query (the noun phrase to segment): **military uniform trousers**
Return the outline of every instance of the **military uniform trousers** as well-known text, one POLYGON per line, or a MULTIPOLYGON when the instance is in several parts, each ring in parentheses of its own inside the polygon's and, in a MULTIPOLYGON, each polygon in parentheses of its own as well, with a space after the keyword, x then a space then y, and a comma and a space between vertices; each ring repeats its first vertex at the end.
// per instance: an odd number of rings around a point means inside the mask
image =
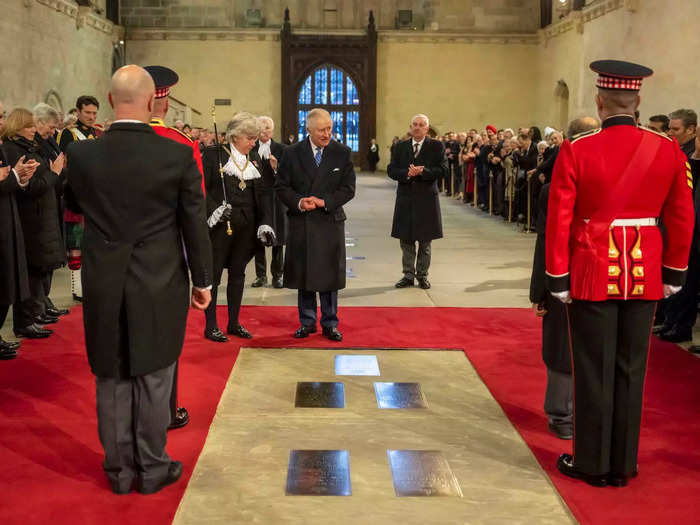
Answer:
POLYGON ((228 313, 228 328, 235 328, 238 323, 238 318, 244 289, 245 269, 254 255, 257 243, 255 222, 251 221, 235 224, 232 236, 227 236, 225 224, 218 224, 210 231, 213 253, 213 274, 212 299, 210 304, 205 313, 207 331, 218 327, 216 316, 217 293, 224 268, 228 271, 227 297, 228 313))
POLYGON ((592 475, 612 473, 628 475, 636 471, 642 408, 642 401, 650 333, 656 302, 638 300, 597 302, 574 300, 568 307, 573 363, 574 405, 574 464, 581 472, 592 475))

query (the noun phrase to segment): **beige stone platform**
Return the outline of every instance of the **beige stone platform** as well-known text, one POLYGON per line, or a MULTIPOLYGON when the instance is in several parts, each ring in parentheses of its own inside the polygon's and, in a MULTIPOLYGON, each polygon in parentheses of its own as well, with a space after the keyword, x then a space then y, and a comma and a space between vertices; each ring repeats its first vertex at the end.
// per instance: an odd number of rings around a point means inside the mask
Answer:
POLYGON ((222 397, 201 457, 176 515, 175 524, 230 523, 367 524, 450 524, 573 523, 570 515, 532 455, 461 351, 427 351, 413 350, 345 351, 334 349, 255 349, 243 348, 222 397), (285 496, 285 487, 289 454, 292 449, 349 449, 352 497, 285 496), (386 449, 442 450, 459 482, 464 497, 395 497, 386 449), (420 382, 428 403, 428 410, 378 410, 372 384, 376 381, 420 382), (346 409, 294 408, 296 381, 342 381, 345 385, 346 409), (338 354, 377 355, 381 376, 334 376, 334 356, 338 354))

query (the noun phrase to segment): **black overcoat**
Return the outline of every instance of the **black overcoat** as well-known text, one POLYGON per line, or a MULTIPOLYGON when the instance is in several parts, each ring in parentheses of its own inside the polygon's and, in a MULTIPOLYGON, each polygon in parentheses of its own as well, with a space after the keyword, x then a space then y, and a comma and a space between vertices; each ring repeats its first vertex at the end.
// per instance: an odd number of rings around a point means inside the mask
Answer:
POLYGON ((536 224, 537 234, 530 288, 530 301, 534 304, 543 304, 547 314, 543 317, 542 334, 542 354, 543 360, 547 367, 557 372, 571 374, 571 360, 568 329, 568 322, 565 305, 545 289, 545 242, 546 220, 549 191, 549 184, 546 184, 539 193, 537 222, 536 224))
POLYGON ((447 174, 447 162, 445 158, 443 144, 436 140, 426 137, 416 159, 413 154, 412 139, 400 142, 396 147, 390 163, 387 168, 387 175, 398 182, 391 237, 403 240, 414 241, 425 241, 442 238, 443 234, 437 182, 447 174), (408 177, 409 164, 424 166, 423 174, 415 177, 408 177))
POLYGON ((13 166, 22 156, 39 162, 39 166, 25 189, 15 194, 25 240, 26 258, 28 267, 41 271, 50 271, 65 265, 66 257, 58 211, 57 188, 62 185, 62 178, 51 171, 49 163, 36 142, 19 137, 4 142, 2 146, 8 163, 13 166))
POLYGON ((332 140, 324 149, 320 166, 316 166, 309 138, 287 147, 278 168, 275 186, 279 197, 288 209, 289 226, 284 271, 284 287, 312 291, 332 291, 345 288, 346 280, 345 222, 346 218, 343 206, 355 196, 355 173, 349 148, 332 140), (301 198, 315 196, 325 201, 325 208, 304 212, 300 211, 298 205, 301 198))
MULTIPOLYGON (((277 192, 274 188, 276 173, 272 168, 268 160, 261 158, 262 168, 261 172, 264 182, 271 188, 272 194, 272 226, 275 231, 276 237, 275 246, 282 246, 286 244, 288 226, 287 213, 287 208, 278 196, 277 192)), ((285 146, 272 140, 270 147, 272 153, 278 161, 278 167, 284 153, 285 146)), ((259 141, 253 151, 258 153, 259 145, 259 141)))
POLYGON ((115 122, 99 140, 74 141, 67 149, 68 160, 66 198, 67 204, 73 211, 85 215, 85 227, 82 272, 85 335, 88 359, 94 374, 101 377, 131 377, 144 375, 171 365, 181 354, 190 295, 188 265, 194 286, 203 288, 211 285, 211 247, 207 230, 204 198, 201 187, 201 175, 194 161, 191 148, 156 134, 148 124, 115 122))
MULTIPOLYGON (((23 234, 15 196, 16 192, 25 190, 20 189, 15 173, 11 172, 4 181, 0 181, 0 305, 11 305, 26 299, 30 296, 23 234)), ((7 166, 2 151, 0 149, 0 166, 7 166)))

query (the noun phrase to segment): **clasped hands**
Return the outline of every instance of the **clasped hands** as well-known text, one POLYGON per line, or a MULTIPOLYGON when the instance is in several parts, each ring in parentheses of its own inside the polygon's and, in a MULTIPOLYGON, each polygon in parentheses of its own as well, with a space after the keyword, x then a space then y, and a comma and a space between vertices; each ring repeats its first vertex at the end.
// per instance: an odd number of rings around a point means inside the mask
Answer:
POLYGON ((26 156, 22 156, 17 162, 13 168, 9 166, 0 167, 0 181, 5 180, 9 175, 12 169, 14 169, 19 179, 19 183, 23 185, 27 184, 34 174, 40 163, 32 159, 25 162, 26 156))
POLYGON ((419 176, 423 173, 424 167, 425 166, 415 166, 414 164, 410 164, 409 166, 408 173, 408 177, 410 178, 414 177, 419 176))
POLYGON ((300 208, 306 211, 311 211, 317 208, 325 208, 325 202, 324 200, 314 196, 309 196, 311 197, 306 197, 301 199, 300 204, 300 208))

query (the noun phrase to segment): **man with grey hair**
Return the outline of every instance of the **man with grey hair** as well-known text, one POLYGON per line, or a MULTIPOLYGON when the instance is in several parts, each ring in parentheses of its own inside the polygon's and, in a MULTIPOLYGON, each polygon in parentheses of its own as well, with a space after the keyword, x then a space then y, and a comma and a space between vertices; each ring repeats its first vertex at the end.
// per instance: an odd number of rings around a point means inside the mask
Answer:
POLYGON ((427 290, 431 286, 427 278, 431 257, 431 241, 443 237, 437 182, 447 175, 447 164, 442 143, 427 136, 429 128, 429 118, 423 114, 418 114, 411 118, 410 127, 411 139, 398 143, 387 169, 388 176, 398 182, 391 236, 400 240, 402 252, 403 277, 394 285, 398 288, 412 287, 416 278, 420 287, 427 290), (416 242, 419 249, 416 255, 416 242))
POLYGON ((308 137, 304 140, 287 147, 279 165, 275 186, 276 193, 289 210, 289 226, 284 271, 284 287, 298 289, 298 306, 300 325, 294 336, 298 338, 305 338, 316 331, 317 311, 316 292, 320 297, 323 335, 331 341, 342 341, 342 335, 338 329, 337 302, 338 290, 346 286, 345 223, 346 217, 343 206, 355 196, 355 174, 349 148, 331 139, 333 124, 330 114, 325 110, 317 108, 310 111, 306 120, 308 137))
MULTIPOLYGON (((279 161, 284 153, 284 146, 271 139, 275 129, 273 119, 268 116, 259 116, 258 120, 260 127, 260 134, 254 150, 260 156, 262 164, 262 175, 265 182, 269 187, 273 189, 279 161)), ((283 288, 283 270, 284 246, 286 242, 287 219, 286 214, 286 207, 273 190, 272 199, 272 226, 276 234, 276 239, 271 249, 271 264, 272 284, 274 288, 283 288)), ((260 287, 265 285, 267 281, 267 272, 266 249, 263 245, 256 246, 255 260, 256 278, 252 285, 254 287, 260 287)))

